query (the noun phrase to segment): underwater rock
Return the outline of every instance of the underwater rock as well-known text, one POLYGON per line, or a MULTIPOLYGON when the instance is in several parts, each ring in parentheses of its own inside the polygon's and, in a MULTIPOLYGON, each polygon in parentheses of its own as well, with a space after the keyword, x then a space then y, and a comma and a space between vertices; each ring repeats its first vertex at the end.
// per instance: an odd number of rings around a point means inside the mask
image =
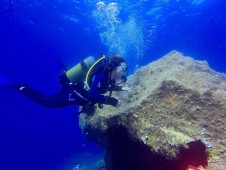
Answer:
POLYGON ((119 107, 104 106, 104 109, 95 108, 95 114, 80 113, 80 126, 85 137, 104 148, 106 152, 105 157, 106 170, 151 170, 159 169, 176 170, 185 170, 189 166, 202 166, 206 169, 213 169, 223 170, 226 166, 226 97, 226 75, 217 72, 209 68, 207 62, 203 61, 197 61, 176 51, 172 51, 162 58, 139 69, 132 75, 128 77, 127 85, 131 88, 131 92, 113 92, 113 96, 118 97, 121 101, 119 107))

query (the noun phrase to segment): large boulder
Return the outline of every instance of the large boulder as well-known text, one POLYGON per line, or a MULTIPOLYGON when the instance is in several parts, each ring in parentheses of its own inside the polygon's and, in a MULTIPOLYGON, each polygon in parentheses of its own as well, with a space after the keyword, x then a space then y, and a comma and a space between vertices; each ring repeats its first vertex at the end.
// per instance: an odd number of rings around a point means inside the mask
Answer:
POLYGON ((118 107, 106 106, 102 109, 95 107, 94 110, 87 110, 87 113, 80 114, 80 126, 84 135, 90 140, 93 141, 105 149, 105 162, 107 170, 159 170, 163 169, 172 170, 185 170, 189 165, 196 166, 202 165, 206 169, 226 170, 226 75, 217 72, 209 68, 207 62, 203 61, 197 61, 174 50, 162 58, 141 68, 128 78, 127 85, 131 88, 131 92, 113 92, 113 96, 118 97, 121 101, 118 107))

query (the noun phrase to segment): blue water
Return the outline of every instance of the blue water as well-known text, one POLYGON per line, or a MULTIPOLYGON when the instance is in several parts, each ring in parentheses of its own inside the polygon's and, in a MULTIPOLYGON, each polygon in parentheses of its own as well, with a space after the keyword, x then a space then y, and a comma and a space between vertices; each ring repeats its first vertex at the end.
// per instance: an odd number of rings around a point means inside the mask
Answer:
MULTIPOLYGON (((214 70, 225 73, 226 53, 226 2, 222 0, 117 0, 113 2, 108 0, 101 2, 94 0, 54 0, 50 1, 42 0, 0 0, 0 83, 21 83, 26 82, 45 93, 50 94, 57 92, 60 88, 57 78, 62 70, 57 62, 63 63, 69 68, 90 54, 96 57, 102 52, 108 55, 113 54, 119 54, 127 59, 131 75, 135 67, 144 65, 161 57, 170 51, 175 49, 198 60, 206 60, 214 70)), ((103 152, 99 147, 85 139, 82 135, 78 125, 77 107, 67 107, 59 109, 50 109, 40 106, 17 92, 0 88, 0 164, 0 169, 9 170, 15 169, 32 170, 71 170, 76 164, 89 165, 96 161, 93 156, 98 158, 102 156, 103 152)))

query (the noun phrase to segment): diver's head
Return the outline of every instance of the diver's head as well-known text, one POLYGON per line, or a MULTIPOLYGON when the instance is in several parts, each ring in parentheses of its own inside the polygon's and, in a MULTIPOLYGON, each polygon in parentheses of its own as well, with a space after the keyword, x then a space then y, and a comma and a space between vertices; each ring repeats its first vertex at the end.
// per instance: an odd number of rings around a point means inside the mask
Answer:
POLYGON ((115 79, 120 79, 124 77, 126 77, 128 71, 128 67, 127 67, 126 63, 121 63, 119 66, 112 70, 111 74, 111 78, 112 80, 115 79))
POLYGON ((117 55, 113 55, 115 56, 111 56, 110 59, 110 66, 112 71, 111 72, 111 77, 109 77, 113 80, 115 80, 122 79, 120 80, 125 81, 127 73, 128 73, 128 68, 125 60, 121 57, 117 55))

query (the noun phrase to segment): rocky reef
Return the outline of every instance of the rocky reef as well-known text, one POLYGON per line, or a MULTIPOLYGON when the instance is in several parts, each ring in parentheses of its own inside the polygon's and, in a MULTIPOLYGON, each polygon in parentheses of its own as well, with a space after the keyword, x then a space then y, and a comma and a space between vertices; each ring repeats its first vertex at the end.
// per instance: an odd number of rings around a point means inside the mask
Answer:
POLYGON ((119 106, 115 108, 110 106, 106 106, 102 109, 95 107, 92 113, 80 113, 80 126, 85 137, 101 146, 105 149, 105 160, 106 170, 186 170, 189 165, 196 166, 201 166, 206 169, 217 170, 226 170, 226 75, 217 72, 209 68, 208 63, 204 61, 197 61, 176 51, 172 51, 160 59, 141 68, 128 78, 126 84, 131 88, 131 92, 113 92, 113 96, 119 98, 120 102, 119 106))

